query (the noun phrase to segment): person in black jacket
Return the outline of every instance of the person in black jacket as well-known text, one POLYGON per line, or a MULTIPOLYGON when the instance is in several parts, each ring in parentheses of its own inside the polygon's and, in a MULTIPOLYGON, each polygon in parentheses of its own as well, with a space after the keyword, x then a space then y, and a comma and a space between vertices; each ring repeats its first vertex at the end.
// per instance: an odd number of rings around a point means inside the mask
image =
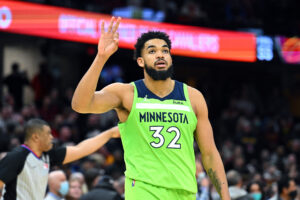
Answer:
POLYGON ((101 177, 98 182, 92 190, 85 194, 79 199, 82 200, 100 200, 98 199, 105 200, 121 200, 121 196, 118 193, 113 186, 113 179, 109 176, 105 175, 101 177))

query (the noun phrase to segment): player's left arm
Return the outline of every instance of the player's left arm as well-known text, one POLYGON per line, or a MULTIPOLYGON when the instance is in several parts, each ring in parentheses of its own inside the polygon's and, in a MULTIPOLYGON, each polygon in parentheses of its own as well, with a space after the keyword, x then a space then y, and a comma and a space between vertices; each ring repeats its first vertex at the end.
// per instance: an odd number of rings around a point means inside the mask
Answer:
POLYGON ((198 144, 202 157, 202 162, 205 169, 211 181, 215 187, 220 196, 222 200, 229 200, 230 198, 229 194, 227 181, 226 177, 223 163, 215 144, 212 128, 208 116, 208 111, 206 103, 204 98, 202 94, 197 90, 193 88, 189 87, 189 92, 192 105, 197 117, 197 126, 195 131, 194 136, 198 144))
POLYGON ((87 139, 83 141, 75 146, 70 146, 66 147, 66 155, 63 164, 66 164, 71 162, 82 158, 93 153, 100 148, 109 141, 110 138, 116 138, 120 137, 120 135, 118 127, 117 126, 103 132, 100 134, 89 139, 87 139))

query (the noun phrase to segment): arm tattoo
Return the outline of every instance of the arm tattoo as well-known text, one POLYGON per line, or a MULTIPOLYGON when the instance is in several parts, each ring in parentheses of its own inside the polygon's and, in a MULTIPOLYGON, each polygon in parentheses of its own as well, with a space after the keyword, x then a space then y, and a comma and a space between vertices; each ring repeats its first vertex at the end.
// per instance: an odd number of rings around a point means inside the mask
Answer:
POLYGON ((216 171, 213 171, 212 168, 210 168, 207 173, 208 173, 208 175, 210 178, 212 182, 215 187, 216 191, 218 192, 221 197, 222 197, 221 194, 221 185, 220 181, 217 176, 216 173, 216 171))

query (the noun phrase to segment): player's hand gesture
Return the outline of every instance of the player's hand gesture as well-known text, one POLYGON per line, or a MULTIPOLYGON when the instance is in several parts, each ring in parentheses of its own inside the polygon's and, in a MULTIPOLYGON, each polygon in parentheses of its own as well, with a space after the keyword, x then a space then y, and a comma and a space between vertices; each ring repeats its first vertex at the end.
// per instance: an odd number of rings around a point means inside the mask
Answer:
POLYGON ((108 28, 106 32, 104 26, 104 21, 102 21, 101 26, 101 35, 98 44, 98 55, 100 55, 108 58, 109 57, 118 49, 119 35, 119 34, 117 31, 119 25, 121 20, 121 19, 119 16, 116 20, 115 17, 112 17, 108 28))

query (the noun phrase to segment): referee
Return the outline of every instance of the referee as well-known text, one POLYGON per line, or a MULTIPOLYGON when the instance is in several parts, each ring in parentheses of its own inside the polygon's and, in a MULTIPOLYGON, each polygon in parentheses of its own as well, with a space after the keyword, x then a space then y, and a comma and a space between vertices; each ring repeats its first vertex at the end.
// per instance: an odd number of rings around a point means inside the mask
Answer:
POLYGON ((66 164, 73 161, 77 160, 94 152, 101 147, 112 137, 119 137, 119 132, 117 127, 112 128, 92 138, 85 140, 77 145, 65 147, 53 148, 52 140, 53 138, 49 124, 41 119, 30 119, 25 126, 25 140, 24 144, 16 148, 7 154, 0 162, 0 192, 2 188, 2 200, 39 200, 44 199, 47 185, 49 169, 54 165, 66 164))

